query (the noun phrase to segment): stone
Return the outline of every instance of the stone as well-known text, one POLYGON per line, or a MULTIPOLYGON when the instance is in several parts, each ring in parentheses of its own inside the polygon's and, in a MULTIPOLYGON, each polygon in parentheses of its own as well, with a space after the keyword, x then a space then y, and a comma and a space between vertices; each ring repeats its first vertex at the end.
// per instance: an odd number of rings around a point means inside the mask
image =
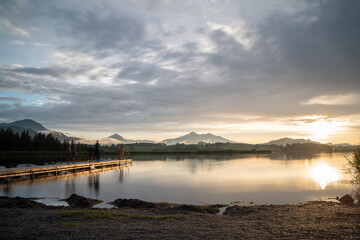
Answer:
POLYGON ((123 199, 119 198, 121 199, 117 199, 114 201, 109 203, 115 206, 120 208, 121 207, 139 208, 155 208, 156 206, 154 203, 150 202, 143 201, 139 199, 123 199))
POLYGON ((347 194, 345 195, 339 199, 338 199, 341 203, 346 204, 351 204, 355 201, 354 200, 349 194, 347 194))
POLYGON ((27 198, 16 197, 14 198, 3 196, 1 196, 0 199, 0 208, 29 208, 42 207, 46 207, 46 205, 37 202, 27 198))
POLYGON ((76 194, 73 194, 68 198, 64 200, 72 207, 89 208, 90 208, 96 204, 103 202, 100 200, 88 198, 83 197, 76 194))
POLYGON ((177 207, 178 211, 179 210, 191 212, 206 213, 215 214, 219 212, 219 208, 215 205, 209 205, 201 206, 193 205, 183 204, 177 207))

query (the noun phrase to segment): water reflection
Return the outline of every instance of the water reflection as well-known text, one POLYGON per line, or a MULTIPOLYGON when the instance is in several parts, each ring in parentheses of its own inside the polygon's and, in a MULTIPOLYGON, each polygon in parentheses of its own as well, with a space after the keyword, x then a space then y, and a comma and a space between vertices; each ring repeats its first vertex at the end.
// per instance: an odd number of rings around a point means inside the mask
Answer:
POLYGON ((71 194, 76 193, 76 189, 75 178, 67 178, 65 181, 65 192, 66 196, 70 196, 71 194))
POLYGON ((98 196, 100 188, 100 175, 98 172, 97 174, 93 174, 89 175, 88 180, 88 182, 89 188, 93 188, 95 191, 97 196, 98 196))
POLYGON ((325 189, 328 183, 335 182, 339 180, 339 175, 338 170, 332 167, 331 167, 326 163, 318 163, 317 165, 309 169, 309 176, 314 179, 314 181, 320 184, 321 189, 325 189))
POLYGON ((100 199, 109 202, 119 198, 137 198, 149 201, 199 204, 203 202, 216 203, 229 203, 233 201, 253 201, 257 204, 284 203, 292 203, 342 195, 351 192, 351 187, 338 182, 329 187, 329 183, 339 180, 343 180, 345 175, 341 170, 346 161, 342 153, 337 154, 292 155, 267 155, 263 154, 255 155, 250 154, 236 155, 184 155, 180 156, 172 155, 138 155, 131 168, 119 168, 100 170, 96 172, 69 174, 35 180, 31 182, 14 183, 11 187, 0 184, 0 195, 31 197, 57 197, 61 199, 67 198, 73 193, 87 197, 100 199))

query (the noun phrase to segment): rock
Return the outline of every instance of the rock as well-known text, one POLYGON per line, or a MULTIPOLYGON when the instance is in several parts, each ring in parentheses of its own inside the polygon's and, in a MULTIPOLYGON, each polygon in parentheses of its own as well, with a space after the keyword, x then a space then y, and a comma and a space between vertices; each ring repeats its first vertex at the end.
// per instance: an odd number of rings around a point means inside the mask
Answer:
POLYGON ((115 201, 108 203, 120 208, 121 207, 139 208, 155 208, 156 206, 154 203, 150 202, 143 201, 138 199, 116 199, 115 201))
POLYGON ((227 208, 226 207, 225 213, 224 211, 223 215, 233 215, 242 216, 250 214, 256 211, 254 210, 256 209, 244 206, 240 206, 234 205, 235 206, 231 206, 227 208))
POLYGON ((355 201, 354 200, 349 194, 347 194, 345 195, 339 199, 338 199, 341 203, 346 204, 351 204, 355 201))
POLYGON ((68 198, 64 200, 72 207, 89 208, 90 208, 96 204, 103 202, 100 200, 88 198, 83 197, 76 194, 73 194, 68 198))
POLYGON ((219 212, 219 208, 214 205, 199 206, 193 205, 183 204, 179 206, 176 209, 184 211, 195 212, 204 213, 208 213, 215 214, 219 212))
POLYGON ((46 207, 46 205, 37 202, 30 199, 18 197, 13 198, 9 197, 1 196, 0 199, 0 208, 25 208, 42 207, 46 207))

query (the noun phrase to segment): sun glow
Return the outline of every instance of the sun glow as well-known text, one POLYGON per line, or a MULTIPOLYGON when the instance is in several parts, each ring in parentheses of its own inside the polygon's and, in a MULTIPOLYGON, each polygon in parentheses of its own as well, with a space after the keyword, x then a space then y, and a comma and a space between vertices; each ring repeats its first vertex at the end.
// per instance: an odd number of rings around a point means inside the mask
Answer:
POLYGON ((335 182, 339 180, 339 175, 336 169, 329 166, 328 164, 324 163, 320 163, 314 167, 310 169, 308 174, 312 179, 313 177, 314 181, 320 184, 321 189, 325 189, 327 184, 331 182, 335 182))
POLYGON ((342 129, 342 124, 343 123, 332 120, 332 121, 323 120, 319 120, 314 122, 304 124, 304 131, 311 135, 310 137, 313 139, 318 140, 325 139, 331 135, 332 135, 336 133, 342 129))

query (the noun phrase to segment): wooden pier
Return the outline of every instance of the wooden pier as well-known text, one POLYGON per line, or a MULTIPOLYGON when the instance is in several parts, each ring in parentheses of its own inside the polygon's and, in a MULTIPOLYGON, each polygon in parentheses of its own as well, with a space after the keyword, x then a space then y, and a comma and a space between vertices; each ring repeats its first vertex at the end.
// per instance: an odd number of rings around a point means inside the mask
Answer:
POLYGON ((34 179, 39 176, 49 175, 56 176, 69 172, 72 173, 88 171, 94 171, 100 169, 109 168, 118 166, 121 167, 125 167, 132 166, 132 159, 128 159, 126 160, 112 160, 108 161, 88 162, 83 162, 85 163, 80 162, 72 164, 61 164, 53 165, 37 166, 22 168, 0 169, 0 182, 5 179, 24 177, 30 177, 30 179, 34 179))

